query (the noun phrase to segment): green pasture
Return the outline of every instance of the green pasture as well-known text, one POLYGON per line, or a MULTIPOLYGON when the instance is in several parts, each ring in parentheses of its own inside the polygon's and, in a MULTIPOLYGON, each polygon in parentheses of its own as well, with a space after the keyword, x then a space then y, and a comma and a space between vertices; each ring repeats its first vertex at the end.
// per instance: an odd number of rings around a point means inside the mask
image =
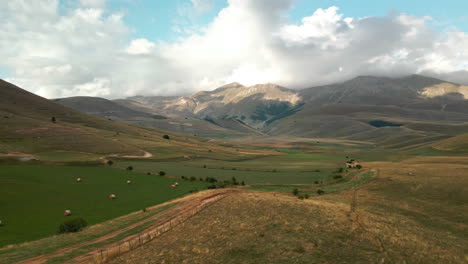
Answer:
POLYGON ((246 166, 246 164, 251 165, 252 161, 240 162, 212 162, 200 160, 196 162, 169 162, 135 161, 116 161, 115 166, 123 169, 132 166, 135 171, 143 173, 148 172, 156 173, 163 170, 169 176, 179 178, 183 176, 190 178, 194 177, 198 180, 201 178, 212 177, 221 180, 229 180, 235 177, 239 182, 243 181, 247 184, 303 184, 312 183, 318 180, 324 181, 328 179, 331 173, 337 167, 325 168, 321 168, 315 167, 302 170, 286 170, 278 163, 271 162, 268 167, 264 166, 246 166), (207 168, 202 167, 207 164, 207 168))
POLYGON ((74 217, 83 217, 90 225, 98 223, 182 196, 195 189, 201 190, 207 187, 205 183, 198 182, 178 181, 180 186, 172 190, 170 186, 175 180, 158 176, 140 174, 116 169, 92 167, 51 166, 47 165, 0 165, 0 219, 4 224, 0 229, 0 246, 34 240, 56 234, 59 224, 68 218, 63 216, 64 210, 70 209, 74 217), (109 194, 116 194, 118 199, 112 200, 108 198, 109 194), (75 182, 78 177, 82 178, 82 183, 75 182), (124 182, 128 179, 133 183, 128 185, 124 182))

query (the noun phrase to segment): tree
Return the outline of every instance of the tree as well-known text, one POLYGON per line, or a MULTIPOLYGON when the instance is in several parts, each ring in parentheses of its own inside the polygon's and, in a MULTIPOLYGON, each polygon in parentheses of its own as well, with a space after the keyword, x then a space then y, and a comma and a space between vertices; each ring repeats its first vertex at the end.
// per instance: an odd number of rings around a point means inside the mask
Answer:
POLYGON ((115 163, 111 160, 108 160, 107 163, 107 165, 111 166, 115 163))
POLYGON ((190 177, 190 181, 196 181, 197 180, 196 177, 192 176, 190 177))
POLYGON ((87 222, 82 218, 74 218, 76 219, 71 219, 66 221, 59 226, 59 228, 58 232, 60 233, 77 232, 81 230, 83 228, 87 226, 87 222))
POLYGON ((361 169, 363 167, 359 164, 357 165, 356 166, 357 169, 361 169))
POLYGON ((245 182, 243 180, 241 183, 242 186, 245 186, 245 182))
POLYGON ((159 176, 164 176, 167 174, 163 171, 160 171, 159 174, 159 176))
POLYGON ((317 194, 321 195, 325 193, 326 192, 320 189, 318 189, 317 192, 317 194))
POLYGON ((133 166, 128 166, 127 169, 128 171, 132 171, 133 170, 133 166))
POLYGON ((52 117, 51 120, 53 123, 56 123, 56 118, 54 117, 52 117))
POLYGON ((165 134, 167 135, 163 135, 163 138, 169 140, 170 139, 169 135, 165 134))
POLYGON ((297 196, 299 192, 299 191, 296 187, 295 190, 294 188, 292 192, 293 194, 293 195, 297 196))

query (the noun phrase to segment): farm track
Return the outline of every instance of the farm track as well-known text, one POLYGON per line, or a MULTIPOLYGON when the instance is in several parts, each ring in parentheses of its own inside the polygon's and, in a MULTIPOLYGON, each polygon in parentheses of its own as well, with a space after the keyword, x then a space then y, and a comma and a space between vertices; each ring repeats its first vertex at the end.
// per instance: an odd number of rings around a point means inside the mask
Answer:
MULTIPOLYGON (((140 233, 131 235, 117 242, 111 242, 107 245, 90 251, 85 254, 66 261, 66 263, 105 263, 110 258, 96 260, 96 256, 102 255, 103 251, 107 252, 118 247, 118 254, 126 252, 121 252, 120 245, 141 237, 141 233, 145 234, 148 232, 157 232, 161 234, 168 231, 181 222, 176 220, 186 220, 210 205, 228 195, 243 191, 228 189, 219 191, 213 194, 213 192, 208 192, 199 197, 195 197, 193 201, 188 201, 150 217, 118 230, 92 240, 86 241, 63 248, 49 254, 42 255, 17 262, 17 264, 40 264, 48 262, 51 258, 61 257, 76 250, 98 243, 103 243, 125 232, 143 225, 154 220, 156 222, 140 233), (170 228, 167 228, 168 223, 170 228)), ((184 197, 153 207, 156 208, 182 200, 183 202, 191 197, 184 197)), ((157 237, 155 236, 145 242, 148 242, 157 237)))

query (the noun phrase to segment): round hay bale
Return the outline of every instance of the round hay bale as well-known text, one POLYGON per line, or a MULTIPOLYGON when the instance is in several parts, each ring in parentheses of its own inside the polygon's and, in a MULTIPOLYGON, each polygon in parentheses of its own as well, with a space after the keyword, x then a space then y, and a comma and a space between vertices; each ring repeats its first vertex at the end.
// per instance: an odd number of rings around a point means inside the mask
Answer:
POLYGON ((114 194, 110 194, 109 197, 111 199, 116 199, 116 195, 114 194))
POLYGON ((65 210, 64 212, 64 216, 70 216, 72 214, 71 211, 72 210, 65 210))
POLYGON ((177 182, 175 182, 174 185, 177 186, 180 184, 177 182))
POLYGON ((83 180, 81 178, 77 178, 76 180, 77 182, 81 182, 83 180))
POLYGON ((173 188, 177 187, 174 185, 169 186, 172 188, 173 188))
POLYGON ((132 182, 130 180, 126 180, 126 184, 131 184, 132 182))

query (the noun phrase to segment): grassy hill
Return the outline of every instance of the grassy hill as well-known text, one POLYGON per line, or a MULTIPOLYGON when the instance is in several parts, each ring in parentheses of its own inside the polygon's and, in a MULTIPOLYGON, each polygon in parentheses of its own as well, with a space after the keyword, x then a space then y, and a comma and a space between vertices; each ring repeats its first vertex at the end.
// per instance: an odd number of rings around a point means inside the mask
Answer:
POLYGON ((64 151, 80 157, 85 153, 102 155, 135 156, 142 156, 145 151, 153 153, 153 159, 182 158, 186 156, 192 156, 225 158, 232 159, 241 158, 252 154, 241 154, 235 149, 220 146, 215 142, 189 135, 163 131, 141 126, 135 126, 91 116, 30 93, 10 83, 0 80, 0 116, 2 123, 0 130, 0 153, 14 155, 32 154, 39 158, 42 156, 60 158, 64 151), (170 140, 163 139, 163 134, 170 134, 170 140), (215 154, 208 150, 217 150, 215 154))

